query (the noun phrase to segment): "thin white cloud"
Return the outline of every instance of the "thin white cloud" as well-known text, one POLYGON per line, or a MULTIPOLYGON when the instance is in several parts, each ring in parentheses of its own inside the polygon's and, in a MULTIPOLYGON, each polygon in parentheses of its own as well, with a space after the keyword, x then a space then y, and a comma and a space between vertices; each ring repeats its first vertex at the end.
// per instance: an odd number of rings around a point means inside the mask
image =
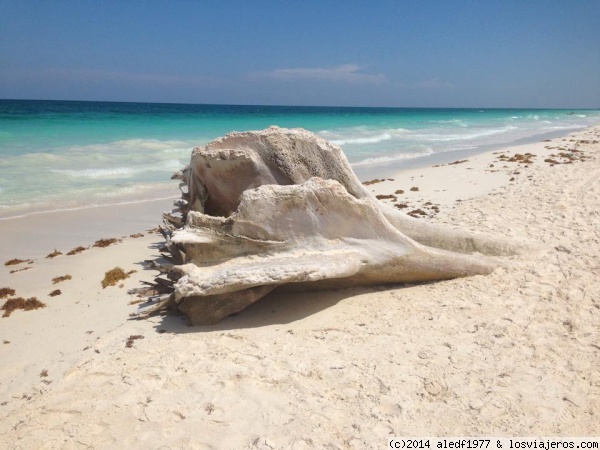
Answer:
POLYGON ((370 84, 379 84, 387 81, 386 75, 380 73, 374 74, 360 73, 361 67, 354 64, 346 64, 331 68, 285 68, 259 74, 257 75, 284 80, 295 80, 299 79, 308 80, 321 80, 335 82, 357 83, 370 84))

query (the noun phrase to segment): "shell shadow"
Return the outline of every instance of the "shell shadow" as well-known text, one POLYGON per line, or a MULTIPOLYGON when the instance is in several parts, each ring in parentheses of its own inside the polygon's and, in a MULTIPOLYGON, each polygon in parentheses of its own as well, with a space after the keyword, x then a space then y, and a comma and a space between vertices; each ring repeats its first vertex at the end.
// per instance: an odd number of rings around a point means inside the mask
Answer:
POLYGON ((405 285, 389 285, 387 286, 355 287, 336 290, 331 290, 296 292, 287 292, 283 290, 276 290, 262 298, 238 313, 231 315, 214 325, 204 325, 188 326, 183 315, 163 315, 155 326, 158 333, 197 333, 257 328, 276 325, 284 325, 299 321, 319 313, 355 296, 401 288, 405 285))

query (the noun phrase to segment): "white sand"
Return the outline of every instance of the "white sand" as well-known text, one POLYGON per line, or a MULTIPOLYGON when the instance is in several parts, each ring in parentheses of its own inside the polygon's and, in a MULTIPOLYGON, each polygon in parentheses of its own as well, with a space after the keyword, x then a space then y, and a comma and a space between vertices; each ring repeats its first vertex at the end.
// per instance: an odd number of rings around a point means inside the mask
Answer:
MULTIPOLYGON (((137 264, 156 255, 159 235, 148 235, 109 247, 47 260, 26 247, 4 258, 35 256, 32 270, 9 274, 17 266, 0 268, 0 287, 13 287, 21 297, 36 296, 49 306, 0 319, 0 349, 0 435, 7 448, 384 448, 388 436, 446 435, 463 436, 600 435, 600 145, 576 142, 600 139, 600 126, 564 138, 505 151, 507 155, 530 152, 537 155, 534 164, 502 163, 491 153, 469 158, 467 163, 406 171, 371 187, 376 193, 391 194, 402 188, 396 203, 409 203, 406 211, 440 205, 433 220, 471 229, 542 242, 546 251, 506 259, 508 266, 489 275, 427 284, 304 294, 273 294, 216 326, 187 328, 179 317, 158 317, 145 321, 128 321, 128 314, 136 309, 125 291, 154 276, 137 264), (556 145, 583 150, 590 160, 552 166, 543 160, 560 150, 543 148, 556 145), (104 272, 118 265, 127 270, 139 270, 120 287, 100 287, 104 272), (51 278, 68 273, 74 278, 52 286, 51 278), (128 349, 125 344, 130 335, 144 335, 128 349), (58 287, 64 294, 50 298, 47 294, 58 287)), ((47 249, 70 250, 46 241, 47 249)))

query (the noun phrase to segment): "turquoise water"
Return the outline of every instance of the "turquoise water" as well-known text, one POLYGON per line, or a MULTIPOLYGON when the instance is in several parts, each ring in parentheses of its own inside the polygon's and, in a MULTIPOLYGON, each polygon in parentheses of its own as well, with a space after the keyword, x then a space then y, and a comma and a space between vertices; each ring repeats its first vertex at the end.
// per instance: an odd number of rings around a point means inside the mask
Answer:
POLYGON ((187 164, 192 148, 230 132, 265 128, 271 125, 305 128, 341 146, 355 168, 385 168, 393 164, 397 167, 412 160, 427 162, 428 158, 445 152, 451 160, 453 151, 474 150, 488 145, 504 144, 549 133, 579 129, 600 122, 600 110, 562 110, 450 109, 299 107, 205 105, 0 100, 0 217, 8 217, 32 212, 129 202, 178 195, 176 184, 170 180, 171 173, 187 164))

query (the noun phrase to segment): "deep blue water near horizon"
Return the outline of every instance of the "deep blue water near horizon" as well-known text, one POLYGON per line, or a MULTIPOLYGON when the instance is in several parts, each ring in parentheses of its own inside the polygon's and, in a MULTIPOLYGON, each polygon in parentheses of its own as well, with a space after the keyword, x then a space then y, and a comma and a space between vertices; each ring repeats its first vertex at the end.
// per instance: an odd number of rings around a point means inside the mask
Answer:
POLYGON ((409 161, 427 161, 429 157, 445 153, 451 160, 452 152, 478 149, 485 146, 506 144, 548 133, 574 130, 599 123, 600 110, 508 109, 479 109, 255 106, 15 100, 0 100, 0 218, 41 211, 119 203, 178 195, 176 184, 170 180, 171 173, 187 164, 192 148, 206 143, 229 132, 262 129, 272 125, 305 128, 341 146, 355 169, 383 170, 391 165, 398 167, 409 161))

